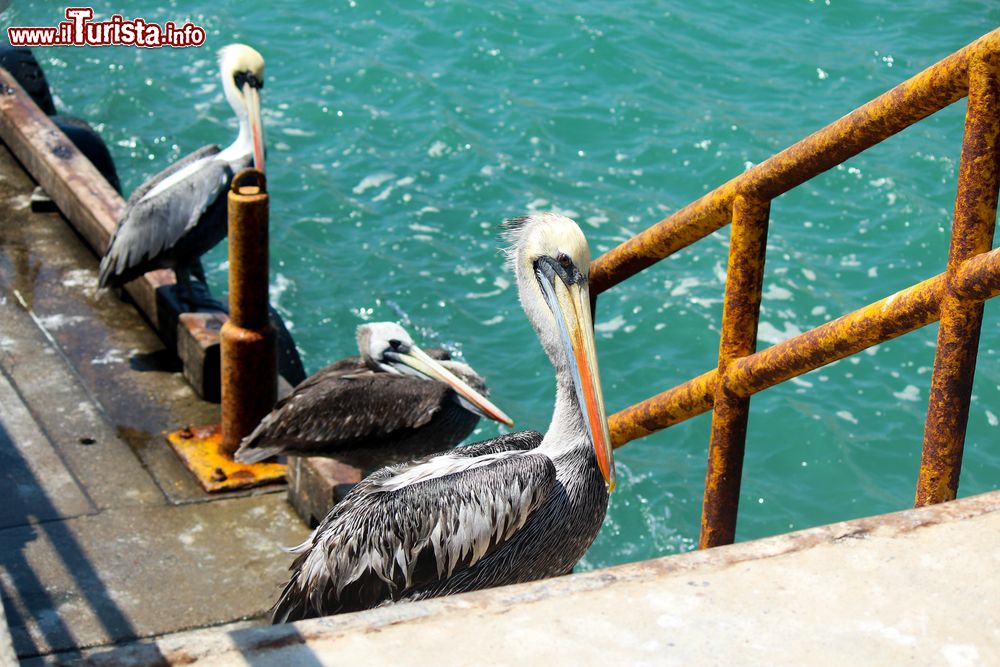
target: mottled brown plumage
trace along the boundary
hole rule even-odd
[[[242,443],[235,456],[239,462],[252,463],[280,454],[303,456],[336,456],[339,460],[365,469],[395,461],[406,460],[455,445],[470,434],[478,422],[481,413],[470,409],[451,386],[413,371],[393,358],[393,348],[386,336],[373,343],[371,331],[388,323],[359,327],[359,345],[362,355],[341,360],[324,368],[298,385],[260,424]],[[451,360],[446,350],[428,350],[427,355],[479,393],[486,394],[485,380],[466,364]],[[398,325],[391,325],[399,329],[394,340],[409,349],[413,343]]]

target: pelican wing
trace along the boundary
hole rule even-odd
[[[133,193],[121,215],[100,267],[100,285],[123,284],[156,267],[154,261],[160,254],[176,245],[194,227],[209,208],[223,195],[232,177],[232,170],[226,162],[216,157],[220,151],[219,145],[209,145],[187,156],[148,180]]]
[[[414,377],[371,371],[358,360],[347,359],[325,368],[301,383],[266,416],[252,433],[245,438],[236,456],[241,462],[255,462],[284,451],[333,453],[363,446],[371,441],[405,437],[431,420],[449,398],[450,388],[445,384]]]
[[[555,483],[555,466],[548,456],[532,451],[541,441],[541,433],[518,432],[400,466],[392,466],[378,470],[355,487],[333,510],[305,544],[293,551],[301,553],[292,566],[292,575],[271,614],[274,622],[369,608],[444,580],[471,567],[513,538],[549,495]]]

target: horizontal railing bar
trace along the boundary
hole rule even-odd
[[[855,354],[865,349],[919,328],[937,320],[939,304],[944,291],[946,273],[936,276],[788,340],[783,341],[733,364],[725,380],[727,388],[738,395],[750,395],[822,366]]]
[[[763,200],[769,200],[814,177],[967,95],[968,64],[972,56],[989,51],[1000,51],[1000,28],[988,34],[843,117],[731,180],[599,257],[592,266],[590,280],[592,294],[597,295],[660,260],[727,225],[733,197],[741,193]]]
[[[727,389],[739,395],[748,396],[936,321],[939,316],[939,305],[945,290],[947,273],[941,274],[801,334],[734,362],[728,367],[725,380]],[[616,413],[609,418],[612,439],[616,447],[676,424],[711,409],[718,373],[714,369],[684,383]],[[956,288],[965,300],[983,301],[1000,294],[1000,247],[965,261],[957,270]]]
[[[971,301],[984,301],[1000,294],[1000,248],[980,254],[965,261],[957,269],[952,288],[958,298]]]
[[[614,446],[619,447],[630,441],[643,437],[708,411],[712,408],[714,389],[718,374],[716,368],[664,392],[617,412],[609,417],[609,427]]]

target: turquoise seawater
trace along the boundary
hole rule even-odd
[[[452,346],[488,378],[494,399],[524,428],[545,429],[551,412],[552,371],[521,311],[498,249],[497,224],[508,216],[546,210],[562,211],[580,222],[596,255],[1000,25],[1000,5],[991,1],[866,1],[582,2],[469,1],[295,3],[219,0],[149,6],[96,4],[98,18],[117,12],[158,22],[191,20],[208,30],[207,46],[198,49],[56,48],[37,50],[62,109],[93,122],[111,147],[127,192],[178,157],[208,143],[230,143],[236,127],[217,80],[214,50],[230,41],[250,42],[268,59],[263,102],[272,208],[272,299],[289,322],[309,372],[353,351],[353,329],[364,320],[401,319],[424,344]],[[939,273],[945,268],[964,113],[963,101],[773,202],[760,333],[762,348]],[[936,334],[934,325],[760,394],[752,400],[738,537],[743,540],[912,505]],[[613,412],[715,366],[729,232],[728,227],[602,296],[595,319],[607,405]],[[587,568],[691,550],[697,538],[710,418],[705,415],[618,450],[619,480],[604,529],[583,563]],[[1000,303],[987,305],[960,492],[967,495],[1000,487]],[[17,1],[2,16],[4,25],[54,25],[61,17],[61,4]],[[225,246],[207,257],[215,290],[225,291]],[[474,439],[497,435],[497,425],[482,422]]]

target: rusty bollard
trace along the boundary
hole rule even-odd
[[[220,330],[221,384],[221,425],[195,426],[168,433],[168,441],[205,490],[212,492],[237,489],[282,480],[286,473],[286,465],[277,463],[240,464],[233,460],[233,455],[243,437],[249,434],[274,405],[277,388],[277,358],[276,331],[270,320],[268,302],[268,199],[264,174],[254,169],[247,169],[234,176],[228,195],[230,286],[230,317]]]
[[[230,316],[220,331],[221,360],[222,450],[231,456],[242,438],[249,434],[272,408],[276,400],[277,372],[276,331],[269,318],[268,305],[268,197],[264,174],[253,168],[242,171],[233,178],[228,197],[229,233],[229,264]]]

